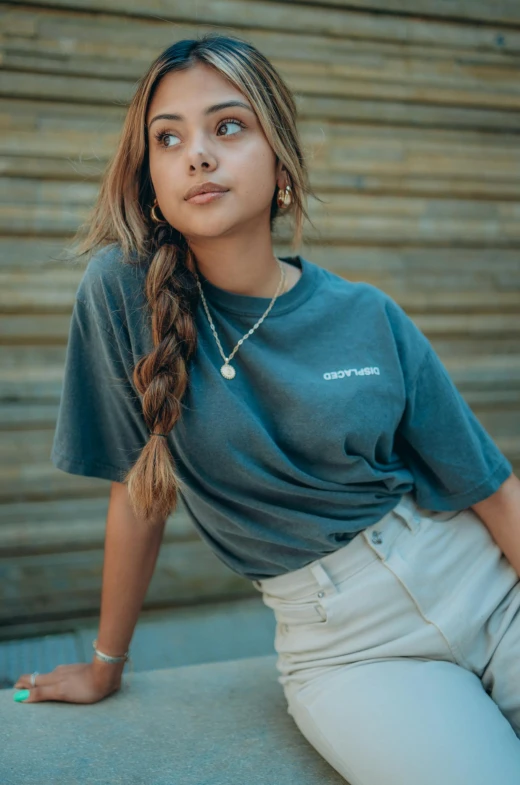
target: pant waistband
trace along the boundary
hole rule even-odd
[[[373,552],[383,559],[394,541],[402,532],[404,524],[408,527],[412,533],[416,534],[419,528],[423,509],[417,505],[412,495],[408,493],[403,495],[395,507],[376,522],[368,526],[344,546],[296,570],[277,576],[261,580],[253,580],[253,585],[261,592],[287,599],[301,598],[315,593],[317,586],[326,594],[336,592],[336,584],[354,574],[374,558]],[[372,550],[365,548],[367,542]]]

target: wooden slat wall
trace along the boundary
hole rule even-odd
[[[35,0],[1,5],[0,140],[0,406],[0,635],[7,636],[16,624],[98,610],[108,482],[59,473],[49,459],[59,399],[70,312],[82,270],[54,260],[94,202],[101,173],[113,149],[135,83],[158,52],[175,40],[217,29],[245,36],[270,57],[295,91],[313,186],[326,203],[310,202],[310,213],[318,231],[307,226],[303,255],[349,279],[370,281],[393,296],[428,335],[467,401],[519,472],[520,462],[520,28],[520,6],[512,0],[495,3],[490,0],[317,0],[313,3],[224,0],[218,3],[178,1],[149,4],[143,0]],[[250,585],[226,569],[199,539],[181,508],[168,524],[163,548],[145,605],[149,606],[250,592]],[[287,227],[279,227],[275,252],[290,252]]]

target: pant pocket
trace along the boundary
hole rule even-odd
[[[323,624],[327,622],[328,617],[326,608],[315,595],[305,600],[300,599],[296,600],[290,600],[277,598],[270,595],[263,594],[263,600],[264,604],[273,609],[276,621],[283,626],[285,630],[295,627],[304,625]]]

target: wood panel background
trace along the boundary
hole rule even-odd
[[[350,280],[371,281],[395,298],[429,337],[466,400],[519,472],[520,462],[520,5],[512,0],[384,0],[308,2],[223,0],[215,2],[120,0],[37,0],[0,4],[0,326],[0,636],[7,637],[22,622],[33,626],[77,614],[98,612],[108,482],[68,475],[53,468],[49,458],[58,407],[70,313],[82,269],[55,260],[94,200],[103,169],[113,149],[135,83],[155,56],[173,41],[211,30],[234,32],[252,41],[274,62],[295,92],[313,185],[326,204],[310,201],[310,213],[317,229],[307,226],[302,254]],[[168,524],[156,572],[144,604],[148,607],[249,593],[251,585],[225,568],[199,539],[181,508]],[[281,224],[276,237],[276,254],[289,253],[289,229]]]

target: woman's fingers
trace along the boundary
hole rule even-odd
[[[38,686],[47,685],[56,682],[59,677],[56,673],[52,672],[47,673],[38,673],[36,680]],[[15,688],[24,689],[35,689],[31,683],[31,674],[22,674],[14,685]]]
[[[74,664],[62,665],[58,665],[53,671],[46,673],[37,673],[36,680],[38,686],[52,684],[57,680],[63,678],[67,673],[71,673],[83,670],[85,666],[83,663],[72,663]],[[15,688],[32,688],[31,680],[31,674],[22,674],[14,685]]]

